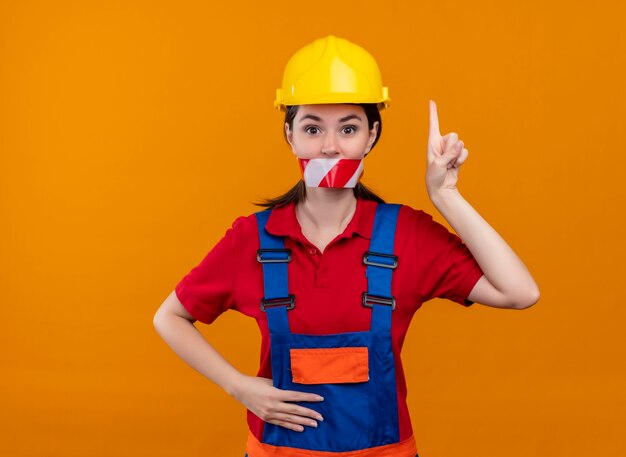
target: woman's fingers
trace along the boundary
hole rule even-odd
[[[463,141],[459,140],[454,146],[451,152],[451,158],[447,164],[447,169],[453,168],[457,168],[460,166],[459,159],[461,158],[462,152],[464,149],[464,145]]]
[[[284,422],[298,425],[314,427],[318,427],[318,421],[310,418],[295,414],[279,413],[275,413],[271,418],[272,420]]]
[[[311,418],[316,420],[323,421],[323,418],[321,414],[314,410],[297,405],[289,403],[287,403],[285,408],[284,408],[283,412],[288,414]]]
[[[304,431],[304,427],[302,425],[294,424],[289,422],[283,421],[274,421],[268,420],[266,422],[286,428],[297,432],[301,432]]]
[[[282,426],[297,431],[302,431],[304,426],[315,427],[323,418],[318,412],[293,402],[321,402],[324,398],[316,394],[279,389],[274,387],[271,379],[243,376],[233,396],[263,421]]]
[[[458,179],[458,169],[465,162],[469,153],[455,131],[441,136],[436,104],[430,100],[430,118],[427,162],[428,166],[426,172],[426,184],[429,194],[445,188],[447,189],[456,188],[456,184]]]
[[[429,164],[437,157],[441,155],[445,147],[445,139],[441,136],[439,128],[439,123],[436,104],[431,99],[430,104],[430,114],[429,133],[427,149],[427,159]]]
[[[439,138],[435,143],[430,145],[429,150],[435,153],[430,155],[431,161],[436,159],[444,154],[452,148],[453,148],[458,140],[458,136],[455,132],[451,132]]]
[[[313,427],[318,427],[318,421],[323,421],[322,415],[315,411],[292,403],[279,403],[274,411],[268,413],[264,419],[267,422],[271,423],[296,431],[304,431],[304,426]]]
[[[447,134],[443,137],[443,141],[444,147],[443,153],[446,153],[452,150],[456,145],[459,140],[458,135],[456,132],[452,132]]]
[[[307,402],[314,403],[323,401],[324,398],[316,394],[285,390],[275,389],[274,400],[279,402],[282,404],[290,406],[289,410],[312,411],[308,408],[303,407],[296,404],[293,402]]]
[[[465,148],[464,147],[458,159],[456,160],[455,165],[456,168],[460,167],[465,161],[468,157],[469,153],[467,149]]]
[[[438,116],[437,108],[436,103],[431,99],[429,103],[430,115],[429,136],[429,140],[433,140],[441,138],[440,132]]]
[[[294,415],[311,418],[317,420],[323,420],[322,415],[311,409],[296,404],[291,402],[319,402],[324,400],[323,397],[316,394],[285,390],[280,390],[280,399],[284,402],[282,412]]]
[[[319,402],[325,399],[321,396],[316,394],[296,391],[288,390],[279,390],[280,394],[280,399],[284,401],[314,402]]]
[[[434,162],[436,166],[442,169],[449,169],[455,167],[456,162],[460,156],[462,152],[463,148],[463,142],[458,140],[457,134],[451,134],[446,144],[443,154],[435,159]]]
[[[319,402],[324,400],[322,397],[316,394],[296,391],[275,389],[272,404],[265,412],[261,418],[265,421],[271,423],[296,431],[304,431],[304,426],[317,427],[319,421],[324,421],[323,416],[316,411],[299,405],[293,402]]]

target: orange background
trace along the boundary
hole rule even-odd
[[[301,46],[330,32],[363,45],[378,59],[393,102],[385,116],[383,137],[366,164],[365,182],[388,199],[432,211],[423,183],[429,97],[438,102],[442,132],[458,131],[471,153],[461,172],[460,190],[520,254],[539,282],[543,296],[539,304],[523,313],[477,306],[467,309],[444,300],[427,303],[415,317],[404,349],[414,427],[421,457],[626,455],[626,373],[624,332],[624,197],[625,65],[624,2],[471,1],[250,2],[150,1],[1,1],[0,6],[0,281],[1,298],[0,456],[243,456],[246,429],[243,407],[178,360],[153,331],[152,314],[178,282],[218,240],[236,216],[256,210],[250,202],[282,192],[298,179],[298,168],[282,138],[282,117],[271,108],[288,57]],[[202,332],[239,369],[250,374],[256,371],[259,337],[254,323],[229,312]]]

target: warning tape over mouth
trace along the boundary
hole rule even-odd
[[[319,158],[314,159],[298,159],[300,164],[304,180],[306,187],[341,188],[355,188],[363,173],[363,159]]]

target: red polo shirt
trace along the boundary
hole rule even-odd
[[[289,312],[290,327],[293,333],[324,334],[365,331],[370,327],[371,309],[361,306],[361,293],[368,290],[362,256],[368,250],[377,203],[359,199],[354,216],[342,234],[338,235],[322,253],[304,237],[296,217],[294,204],[274,209],[265,228],[272,234],[285,237],[285,247],[292,250],[292,262],[288,263],[289,291],[296,296],[296,307]],[[392,316],[392,343],[396,366],[400,440],[410,438],[412,431],[406,400],[406,386],[400,354],[406,333],[413,315],[423,302],[435,297],[447,298],[462,304],[483,273],[461,240],[425,213],[403,205],[399,212],[395,241],[395,252],[398,257],[398,266],[393,274],[392,291],[397,303]],[[175,289],[178,299],[194,318],[208,325],[229,308],[256,319],[262,335],[259,376],[271,378],[271,365],[268,326],[266,316],[260,309],[260,300],[263,295],[262,269],[256,258],[259,240],[256,216],[239,217],[224,236],[202,261],[183,278]],[[248,411],[249,428],[258,440],[262,440],[263,421]]]

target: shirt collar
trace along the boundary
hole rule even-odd
[[[301,227],[296,216],[294,202],[284,206],[274,208],[270,216],[266,225],[266,230],[271,234],[278,236],[287,236],[307,244],[308,242],[302,233]],[[355,213],[343,233],[337,238],[347,238],[356,234],[366,239],[370,239],[377,205],[375,201],[360,199],[358,197]]]

